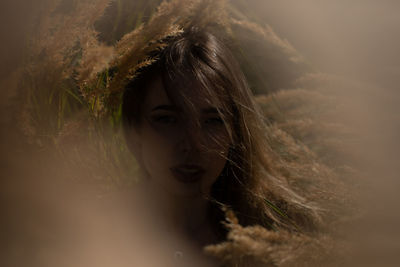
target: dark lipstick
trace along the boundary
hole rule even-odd
[[[198,165],[192,164],[181,164],[183,165],[178,165],[171,168],[170,169],[174,176],[177,180],[183,183],[192,183],[196,182],[201,179],[205,171],[203,168]]]

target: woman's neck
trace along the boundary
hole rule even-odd
[[[158,221],[160,227],[165,229],[167,231],[174,233],[181,234],[190,239],[195,239],[199,244],[204,245],[209,242],[213,242],[212,228],[209,218],[207,218],[209,205],[209,202],[206,197],[201,195],[190,197],[172,194],[160,187],[148,182],[146,186],[147,195],[151,196],[152,208]]]

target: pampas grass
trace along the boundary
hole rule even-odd
[[[347,244],[338,242],[327,235],[322,235],[318,237],[311,237],[306,235],[290,233],[282,230],[278,232],[269,230],[259,226],[255,226],[243,227],[239,225],[237,219],[232,212],[227,211],[227,220],[225,224],[230,230],[226,241],[222,243],[205,247],[205,252],[222,259],[225,265],[223,266],[244,266],[248,267],[253,266],[317,266],[339,266],[345,263]]]
[[[22,69],[22,78],[19,95],[22,108],[19,120],[27,136],[38,143],[51,143],[63,126],[66,119],[82,107],[83,102],[74,79],[75,69],[81,56],[81,45],[89,42],[95,33],[90,28],[91,23],[102,14],[107,5],[107,1],[87,1],[78,2],[71,14],[63,14],[57,11],[58,1],[50,1],[42,12],[41,19],[31,38],[29,50],[29,55]]]
[[[318,208],[314,224],[319,226],[317,233],[299,228],[297,232],[267,230],[260,226],[242,227],[232,212],[226,211],[226,226],[229,232],[226,242],[206,247],[206,252],[220,259],[229,266],[319,266],[340,265],[347,246],[346,242],[338,237],[342,232],[342,226],[357,216],[353,178],[359,174],[354,165],[354,155],[351,148],[357,140],[357,136],[349,125],[350,121],[341,114],[349,102],[337,89],[347,87],[347,83],[323,74],[312,73],[308,63],[288,42],[279,38],[272,28],[249,21],[235,6],[224,0],[175,0],[162,2],[151,17],[144,19],[142,8],[159,5],[157,1],[145,4],[144,0],[133,3],[126,10],[118,12],[111,36],[97,32],[102,23],[95,25],[109,5],[109,1],[103,0],[73,1],[68,12],[58,9],[59,1],[48,2],[30,42],[29,57],[21,68],[21,80],[16,100],[20,108],[17,115],[20,128],[29,142],[36,148],[54,150],[57,157],[77,180],[101,185],[104,191],[134,183],[137,176],[137,165],[125,146],[120,128],[121,118],[121,107],[120,98],[127,81],[133,78],[137,69],[153,63],[156,59],[147,57],[153,50],[162,50],[165,46],[162,40],[182,33],[185,29],[194,25],[215,31],[231,48],[241,65],[254,92],[259,94],[257,100],[268,124],[269,142],[278,159],[274,168],[284,177],[287,184],[301,199]],[[305,211],[294,205],[290,207],[280,207],[280,201],[269,198],[267,204],[275,210],[275,216],[285,216],[288,211],[295,216],[290,223],[303,220]],[[120,26],[122,21],[131,21],[124,27]],[[123,5],[119,0],[117,6]]]

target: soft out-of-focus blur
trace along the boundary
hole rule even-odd
[[[400,170],[399,152],[400,122],[399,108],[400,98],[400,54],[398,50],[400,46],[400,2],[387,0],[381,1],[320,1],[308,0],[304,1],[249,1],[253,11],[261,20],[270,23],[281,38],[287,38],[315,67],[324,72],[333,73],[361,82],[360,86],[366,90],[344,92],[359,111],[356,118],[363,122],[363,127],[357,129],[365,138],[359,153],[364,156],[364,167],[370,188],[364,192],[361,202],[367,207],[368,215],[364,226],[351,230],[360,249],[359,257],[352,264],[362,266],[394,266],[399,264],[400,259],[397,253],[400,249],[400,232],[398,227],[400,220],[399,210],[400,198],[398,192],[400,188],[399,176]]]
[[[400,75],[400,15],[400,2],[387,0],[379,1],[368,0],[350,1],[319,1],[315,0],[291,1],[254,0],[242,1],[232,1],[253,20],[261,24],[269,24],[280,37],[286,40],[303,55],[309,65],[316,71],[336,75],[357,85],[348,90],[340,90],[340,94],[352,105],[347,114],[354,123],[355,129],[362,137],[355,154],[360,156],[361,164],[365,179],[361,184],[359,201],[366,210],[365,217],[356,228],[348,231],[359,248],[351,266],[394,266],[400,262],[398,255],[400,240],[398,205],[400,198],[397,191],[400,187],[398,154],[400,131],[399,93]],[[42,149],[39,153],[20,141],[25,137],[18,135],[20,125],[13,121],[20,107],[13,104],[18,93],[16,72],[28,58],[29,37],[38,33],[38,19],[53,1],[2,0],[0,4],[0,70],[1,178],[1,232],[5,231],[1,259],[10,260],[3,266],[24,266],[28,264],[23,257],[40,239],[53,241],[49,246],[57,245],[57,240],[81,239],[93,244],[82,244],[97,252],[101,249],[130,254],[125,249],[137,250],[128,243],[123,249],[117,249],[111,244],[101,244],[105,247],[96,248],[101,229],[116,229],[108,226],[78,225],[72,220],[65,223],[64,218],[79,217],[79,223],[87,221],[113,224],[112,220],[92,219],[103,216],[88,204],[85,208],[81,204],[82,195],[97,197],[98,192],[77,190],[73,185],[65,185],[55,177],[63,176],[90,175],[86,169],[75,173],[48,155],[54,152]],[[61,261],[66,266],[93,263],[95,259],[108,267],[106,260],[96,255],[78,255],[80,248],[68,247],[68,243],[62,243],[59,248],[54,248],[54,255],[47,255],[53,250],[49,249],[29,257],[50,266]],[[136,266],[159,266],[153,254],[162,255],[163,252],[152,251],[150,256],[143,252],[135,260],[144,260],[149,265]],[[45,232],[42,228],[61,227],[50,232],[61,233],[58,237],[42,237]],[[108,259],[113,262],[119,255],[110,255]],[[103,237],[99,240],[111,240],[118,237]],[[63,8],[68,11],[68,0]],[[59,255],[60,251],[69,251],[63,255]],[[66,254],[71,261],[64,259]],[[107,233],[117,235],[122,233]],[[119,240],[118,244],[125,244]]]
[[[400,44],[400,38],[398,37],[400,20],[397,14],[400,7],[400,3],[391,0],[377,1],[370,0],[364,1],[317,1],[313,0],[297,1],[261,1],[253,0],[247,1],[249,11],[261,20],[270,24],[281,38],[285,38],[320,70],[325,72],[342,74],[362,80],[392,87],[399,81],[399,66],[400,56],[396,51]]]
[[[363,80],[393,87],[399,80],[399,67],[400,55],[396,51],[400,44],[398,35],[400,19],[397,14],[400,7],[398,1],[391,0],[377,1],[370,0],[362,1],[336,1],[332,2],[309,0],[299,2],[295,1],[268,1],[251,0],[249,1],[237,1],[249,15],[258,21],[270,24],[281,38],[286,39],[321,71],[343,74]],[[34,21],[48,1],[42,0],[33,2],[21,0],[12,1],[4,0],[1,4],[2,20],[0,31],[2,35],[1,66],[1,75],[9,75],[12,70],[16,68],[23,58],[28,35],[35,27]]]
[[[363,167],[368,179],[368,190],[363,191],[362,204],[367,207],[368,215],[364,227],[351,230],[360,249],[360,253],[351,266],[397,266],[400,261],[398,254],[400,250],[400,231],[398,227],[400,220],[399,210],[400,198],[398,191],[400,187],[400,163],[399,159],[400,115],[399,105],[400,101],[400,15],[400,2],[392,0],[376,1],[372,0],[360,1],[319,1],[315,0],[293,1],[253,0],[243,4],[248,12],[261,21],[270,24],[281,38],[286,39],[320,71],[339,75],[358,82],[361,90],[347,91],[343,92],[358,111],[356,118],[362,124],[354,124],[364,139],[358,150],[363,159]]]

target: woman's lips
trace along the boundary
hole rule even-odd
[[[203,168],[197,165],[191,164],[186,164],[182,165],[178,165],[171,168],[170,169],[177,180],[183,183],[192,183],[196,182],[201,179],[201,178],[205,172]]]

